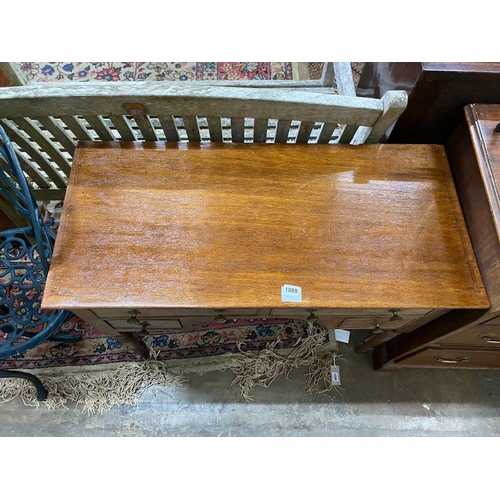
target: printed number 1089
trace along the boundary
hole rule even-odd
[[[298,294],[299,291],[298,288],[288,287],[287,286],[285,290],[286,292],[287,293]]]

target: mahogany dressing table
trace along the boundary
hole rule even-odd
[[[42,305],[46,308],[67,308],[104,333],[133,342],[140,351],[144,346],[134,332],[193,328],[204,323],[233,318],[279,317],[303,319],[317,317],[325,327],[390,331],[390,336],[411,331],[452,310],[486,310],[489,303],[471,246],[443,146],[417,145],[208,144],[148,142],[80,142],[76,150]]]

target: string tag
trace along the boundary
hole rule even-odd
[[[337,365],[331,365],[331,373],[332,385],[341,385],[340,376],[339,366]]]
[[[340,374],[339,366],[337,365],[336,364],[336,356],[334,356],[333,359],[333,365],[331,365],[331,373],[332,385],[341,385]]]

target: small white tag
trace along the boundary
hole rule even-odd
[[[339,366],[337,365],[331,365],[331,371],[332,385],[341,385],[340,376]]]
[[[301,287],[298,286],[285,284],[281,289],[281,300],[284,302],[302,302],[302,294]]]
[[[337,341],[345,343],[349,343],[350,333],[350,331],[341,329],[334,329],[335,337]]]

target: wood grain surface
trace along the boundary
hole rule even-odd
[[[500,201],[499,197],[500,165],[500,133],[494,130],[500,121],[500,106],[489,104],[471,104],[465,107],[464,117],[445,145],[448,158],[462,210],[491,307],[485,314],[477,315],[472,311],[453,311],[407,334],[403,334],[390,341],[374,355],[376,367],[393,368],[395,364],[404,365],[435,366],[436,362],[428,354],[428,350],[421,354],[422,349],[431,346],[445,350],[457,345],[471,348],[475,355],[475,362],[466,365],[476,367],[482,363],[481,368],[499,368],[500,344],[495,343],[500,339],[500,275],[498,265],[500,258]],[[498,352],[494,354],[477,358],[476,348]],[[454,364],[442,366],[463,367]]]
[[[464,225],[443,147],[431,145],[303,145],[82,142],[77,148],[42,306],[69,309],[137,307],[182,308],[294,307],[307,308],[486,308],[489,304]],[[302,287],[302,303],[282,303],[281,288],[285,283]]]

